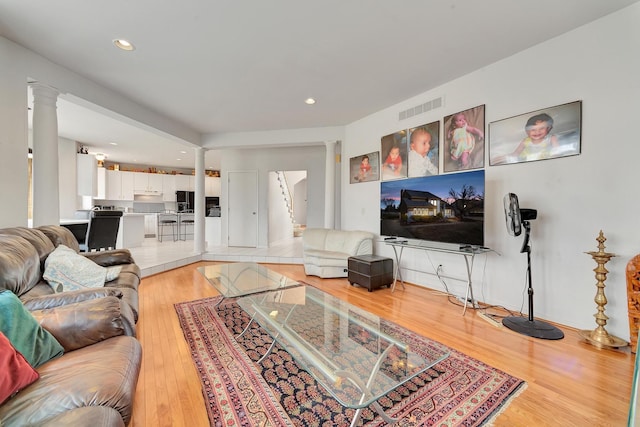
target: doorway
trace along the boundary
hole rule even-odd
[[[269,172],[268,203],[268,242],[269,246],[279,243],[289,241],[295,237],[300,237],[306,225],[307,215],[307,170],[301,171],[275,171]]]
[[[250,247],[254,248],[257,247],[258,235],[258,184],[257,171],[245,171],[231,172],[228,173],[228,210],[227,214],[228,222],[228,246]],[[243,195],[237,198],[236,195]]]

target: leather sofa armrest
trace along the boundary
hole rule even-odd
[[[102,298],[94,299],[41,310],[36,310],[31,312],[38,322],[55,337],[63,347],[65,352],[71,351],[88,346],[112,337],[124,334],[123,320],[121,314],[121,301],[117,297],[109,296]]]
[[[104,267],[107,267],[125,264],[136,264],[129,250],[127,249],[115,249],[115,250],[92,252],[80,253],[84,256],[98,264]]]
[[[111,267],[112,265],[131,264],[136,264],[128,249],[114,249],[109,251],[89,252],[82,252],[81,254],[88,258],[95,263],[104,267]]]
[[[23,301],[23,305],[30,311],[47,309],[99,298],[111,296],[122,298],[122,291],[117,288],[109,287],[100,287],[102,288],[89,289],[74,291],[70,291],[36,297],[31,298]]]

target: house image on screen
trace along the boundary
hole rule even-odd
[[[429,192],[414,190],[401,190],[400,197],[400,203],[399,207],[400,215],[407,223],[416,222],[429,222],[437,218],[442,219],[453,218],[455,214],[452,206],[437,196]]]

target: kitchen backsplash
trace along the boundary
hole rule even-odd
[[[164,212],[166,208],[164,203],[146,202],[133,202],[133,211],[137,213],[153,213]]]

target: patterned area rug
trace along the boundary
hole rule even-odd
[[[249,316],[231,299],[216,307],[220,296],[174,305],[202,383],[204,397],[211,426],[323,426],[349,426],[355,410],[344,408],[319,385],[310,374],[300,368],[291,355],[277,345],[269,356],[258,365],[258,360],[273,341],[267,332],[254,323],[238,342],[234,337],[240,333],[249,322]],[[450,356],[426,372],[399,387],[378,402],[391,417],[399,418],[397,426],[480,426],[489,423],[526,385],[523,381],[449,348]],[[425,353],[443,345],[416,334],[391,322],[383,321],[387,330],[411,345],[413,349],[424,349]],[[358,424],[370,427],[387,425],[376,412],[367,407]]]

